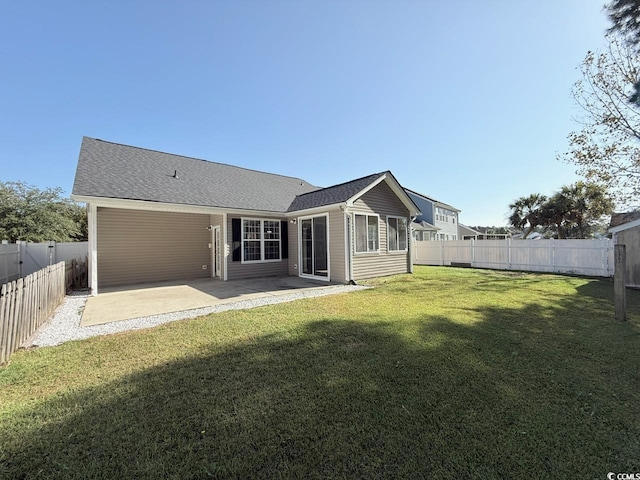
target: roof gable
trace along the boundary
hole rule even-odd
[[[410,211],[411,215],[420,214],[419,209],[407,194],[403,188],[397,181],[390,171],[374,174],[347,182],[300,195],[296,198],[289,208],[288,212],[293,212],[307,210],[332,205],[340,204],[351,205],[370,190],[382,182],[386,182],[391,191],[406,208]]]
[[[386,173],[382,172],[364,177],[340,184],[320,189],[297,196],[288,209],[289,212],[297,211],[337,204],[346,202],[364,190],[375,182]]]
[[[279,212],[285,212],[297,195],[319,189],[304,180],[218,163],[84,137],[82,142],[72,195],[137,200],[178,204]]]

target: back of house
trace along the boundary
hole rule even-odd
[[[148,282],[212,277],[225,280],[288,275],[300,276],[329,282],[346,283],[372,277],[412,271],[410,222],[420,211],[389,170],[321,189],[300,179],[85,137],[82,142],[72,195],[73,200],[87,203],[89,218],[89,283],[94,295],[99,288]]]

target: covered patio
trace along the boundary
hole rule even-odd
[[[141,284],[102,288],[99,295],[88,297],[79,326],[84,327],[98,325],[136,318],[145,317],[214,306],[267,297],[274,297],[312,290],[326,289],[330,283],[292,276],[225,281],[209,278]]]

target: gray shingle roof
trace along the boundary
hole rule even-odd
[[[321,189],[297,196],[289,207],[288,212],[297,211],[345,202],[387,173],[383,172],[374,174],[344,183]]]
[[[406,188],[403,189],[408,193],[411,193],[415,195],[423,198],[433,203],[437,203],[438,205],[448,209],[460,212],[460,210],[450,205],[440,201],[421,193]]]
[[[72,195],[139,200],[179,204],[280,212],[286,212],[297,195],[303,194],[319,189],[302,179],[251,170],[229,165],[218,163],[84,137],[82,142]]]
[[[611,217],[609,228],[612,228],[640,219],[640,210],[624,213],[613,213]]]

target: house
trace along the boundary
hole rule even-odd
[[[327,188],[319,188],[304,180],[84,137],[82,142],[72,194],[74,201],[87,203],[89,238],[89,283],[94,296],[103,287],[169,280],[215,277],[224,280],[290,275],[341,283],[346,283],[372,277],[413,271],[408,226],[419,210],[390,171],[381,172]]]
[[[414,240],[419,241],[429,241],[437,239],[437,234],[438,228],[423,220],[422,221],[414,220],[411,224],[411,228],[413,235]]]
[[[477,226],[474,228],[459,223],[459,237],[464,240],[472,239],[477,240],[503,240],[511,237],[511,233],[495,233],[496,229],[493,227],[483,227]],[[499,230],[506,231],[501,229]]]
[[[612,235],[615,244],[622,244],[626,245],[626,263],[627,277],[626,284],[631,287],[640,288],[640,210],[627,213],[614,213],[611,218],[609,231]]]
[[[469,240],[471,239],[476,240],[483,238],[483,233],[465,225],[458,223],[458,230],[461,240]]]
[[[405,188],[405,191],[421,212],[416,219],[417,222],[426,222],[436,228],[437,235],[429,239],[445,240],[455,240],[461,237],[458,232],[458,216],[461,211],[447,204],[436,200],[426,195]]]

